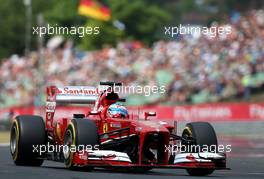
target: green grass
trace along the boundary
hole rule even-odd
[[[9,131],[1,131],[0,134],[0,143],[8,143],[9,141]]]

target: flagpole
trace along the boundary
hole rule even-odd
[[[24,4],[26,9],[26,21],[25,26],[26,24],[25,29],[25,56],[28,56],[30,51],[31,35],[32,18],[32,1],[30,0],[24,0]]]

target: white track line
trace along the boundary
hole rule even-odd
[[[9,143],[0,143],[0,147],[6,147],[10,145]]]
[[[253,173],[249,173],[247,174],[254,175],[264,175],[264,173],[259,172],[255,172]]]

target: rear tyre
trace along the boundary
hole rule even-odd
[[[22,115],[16,117],[11,127],[10,136],[10,150],[13,160],[16,165],[41,166],[44,160],[40,158],[42,157],[38,151],[40,146],[45,145],[46,139],[45,125],[42,117],[38,116],[28,115]]]
[[[182,135],[182,137],[186,139],[191,138],[195,139],[194,140],[194,145],[196,146],[200,146],[200,150],[201,149],[205,146],[209,149],[209,152],[217,152],[217,143],[218,145],[216,134],[213,128],[209,123],[205,122],[191,122],[193,123],[188,123],[184,129]],[[202,169],[196,168],[198,169],[187,169],[188,174],[192,176],[204,176],[212,174],[214,171],[214,169]],[[188,152],[198,152],[195,146],[194,150],[191,146],[191,151]]]
[[[70,147],[67,149],[73,148],[73,147],[77,150],[79,148],[84,149],[87,147],[92,148],[90,149],[95,149],[99,147],[100,141],[97,127],[95,123],[91,120],[87,119],[72,119],[66,130],[64,138],[64,145]],[[65,164],[67,168],[72,169],[76,169],[75,165],[73,161],[74,156],[74,152],[75,150],[66,150],[68,151],[64,151]],[[85,167],[85,170],[91,170],[94,168],[92,167]]]
[[[212,174],[214,171],[214,169],[187,169],[187,173],[191,176],[206,176]]]

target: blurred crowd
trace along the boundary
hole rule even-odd
[[[213,24],[214,26],[223,25],[228,25],[232,27],[232,33],[225,36],[218,36],[214,38],[205,36],[183,36],[178,39],[167,41],[157,41],[150,48],[137,41],[125,41],[121,42],[115,47],[106,46],[101,50],[85,52],[76,51],[71,41],[67,41],[54,48],[47,47],[40,52],[33,52],[27,57],[21,57],[14,55],[9,58],[4,60],[0,67],[0,107],[20,105],[43,105],[45,101],[45,87],[52,84],[57,86],[72,85],[98,85],[99,81],[118,81],[122,82],[126,85],[166,85],[166,92],[164,95],[154,94],[150,97],[142,97],[130,96],[132,105],[134,99],[138,99],[142,104],[149,103],[181,104],[192,103],[204,103],[224,101],[233,98],[249,98],[251,94],[263,90],[264,82],[264,10],[251,11],[246,14],[234,13],[226,22]]]

